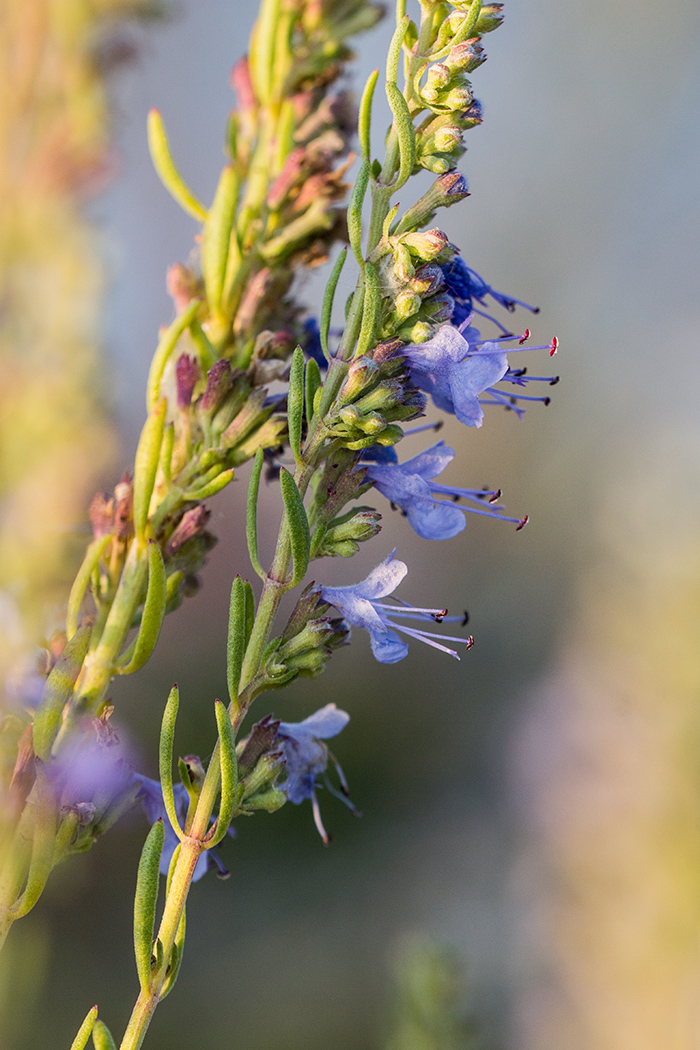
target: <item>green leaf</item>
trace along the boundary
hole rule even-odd
[[[296,586],[303,578],[307,571],[310,554],[310,533],[308,520],[301,495],[292,475],[283,467],[280,473],[280,483],[289,529],[293,561],[293,574],[289,586]]]
[[[163,557],[158,543],[153,540],[148,540],[148,585],[139,629],[133,648],[127,651],[131,653],[128,663],[117,667],[117,673],[124,675],[132,674],[142,668],[151,656],[157,642],[165,614],[167,595],[167,584]]]
[[[255,622],[256,608],[255,596],[250,582],[246,580],[244,584],[246,599],[245,638],[245,646],[248,646]]]
[[[71,1046],[70,1050],[84,1050],[91,1033],[97,1017],[98,1011],[98,1006],[94,1005],[86,1016]]]
[[[159,885],[159,867],[163,848],[165,831],[163,820],[159,818],[151,828],[143,848],[138,868],[134,910],[134,948],[138,975],[142,991],[147,992],[150,983],[156,909]]]
[[[354,185],[348,206],[347,217],[348,236],[351,248],[360,267],[364,269],[364,259],[362,249],[362,210],[368,184],[370,172],[370,162],[366,159],[362,163]]]
[[[206,499],[210,499],[229,484],[233,479],[235,474],[234,467],[220,472],[211,480],[199,487],[194,487],[185,491],[182,496],[186,499],[199,502]]]
[[[237,708],[241,673],[246,647],[246,589],[241,577],[237,575],[233,581],[231,591],[229,613],[227,641],[227,679],[228,691],[231,704]]]
[[[322,388],[322,380],[319,366],[315,359],[311,358],[307,362],[306,367],[305,390],[305,401],[307,426],[310,426],[314,415],[314,408],[316,393]]]
[[[354,356],[359,357],[372,348],[375,342],[375,332],[379,319],[381,307],[381,288],[378,273],[374,265],[368,262],[365,266],[365,284],[362,322]]]
[[[201,257],[203,275],[207,300],[212,311],[218,314],[220,310],[231,238],[235,217],[239,186],[237,172],[232,164],[225,166],[220,177],[214,199],[203,231]]]
[[[163,438],[167,401],[163,398],[154,405],[142,430],[137,449],[134,468],[133,512],[134,528],[137,538],[143,539],[147,527],[150,502],[153,493]]]
[[[147,405],[149,413],[154,409],[160,398],[160,386],[165,368],[180,338],[184,332],[192,323],[202,304],[200,299],[194,299],[174,320],[168,328],[163,332],[156,350],[150,367],[147,388]]]
[[[369,162],[371,146],[370,141],[371,119],[371,112],[373,96],[379,73],[379,69],[375,69],[369,76],[366,82],[360,102],[358,125],[358,134],[362,158]]]
[[[334,264],[326,286],[321,312],[320,339],[323,352],[326,359],[330,362],[330,355],[328,341],[334,297],[339,277],[347,257],[347,247],[343,247]]]
[[[171,690],[166,705],[162,721],[159,748],[159,770],[163,799],[166,812],[173,829],[180,840],[184,838],[184,832],[180,826],[175,804],[172,774],[173,749],[175,728],[179,704],[179,691],[178,686],[174,685]]]
[[[37,902],[45,887],[53,866],[57,828],[56,823],[56,805],[52,786],[48,782],[45,772],[41,769],[36,782],[36,803],[34,807],[34,825],[31,860],[27,876],[26,886],[21,896],[10,910],[10,915],[15,919],[25,916]]]
[[[69,597],[66,621],[66,633],[69,640],[73,637],[77,629],[80,608],[92,576],[106,547],[112,541],[112,536],[108,533],[93,540],[87,550],[85,557],[72,586]]]
[[[289,380],[287,418],[288,416],[289,445],[296,463],[301,466],[301,446],[304,405],[304,356],[301,347],[297,346],[292,357]]]
[[[263,449],[257,449],[249,482],[247,505],[246,534],[250,560],[255,572],[264,580],[266,575],[259,562],[257,536],[257,504],[260,481],[264,458]]]
[[[96,1019],[92,1031],[92,1039],[95,1050],[117,1050],[115,1042],[108,1028],[100,1019]]]
[[[409,107],[402,93],[395,84],[389,81],[386,85],[386,93],[393,115],[399,146],[400,161],[399,172],[390,187],[394,190],[398,190],[407,182],[413,171],[416,160],[416,141],[415,130]]]
[[[87,652],[91,634],[91,625],[84,625],[77,630],[65,647],[60,657],[48,677],[44,686],[40,706],[35,716],[32,731],[34,752],[40,760],[47,761],[60,723],[64,707],[70,701]]]
[[[207,212],[203,205],[199,202],[185,182],[177,168],[171,154],[169,143],[160,112],[155,108],[150,110],[148,117],[148,141],[151,157],[156,171],[165,187],[185,211],[197,220],[204,222],[207,217]]]
[[[225,706],[220,700],[215,700],[215,712],[219,735],[220,750],[221,792],[219,813],[212,838],[206,841],[207,848],[212,848],[222,841],[228,830],[237,802],[238,773],[235,743],[235,738],[230,718]]]

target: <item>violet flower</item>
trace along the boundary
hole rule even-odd
[[[299,723],[280,722],[275,743],[281,747],[287,770],[287,779],[282,788],[291,802],[298,805],[307,799],[311,799],[315,824],[325,844],[331,841],[321,821],[320,811],[316,795],[317,777],[321,776],[327,789],[347,805],[355,815],[359,815],[347,796],[347,784],[341,768],[322,741],[339,734],[349,721],[349,715],[330,703]],[[329,757],[334,762],[339,778],[342,794],[334,788],[326,773]]]
[[[443,325],[432,338],[422,343],[403,347],[401,353],[408,358],[412,379],[420,389],[431,395],[437,407],[456,416],[459,421],[469,426],[481,427],[484,414],[478,397],[503,378],[508,369],[508,361],[505,353],[497,342],[482,341],[477,329],[470,327],[460,330],[450,325]]]
[[[475,513],[515,523],[520,530],[527,521],[527,517],[520,519],[504,516],[495,501],[501,496],[500,491],[465,489],[436,483],[432,480],[445,469],[455,456],[454,450],[440,441],[425,451],[402,464],[387,462],[371,463],[365,476],[393,505],[401,508],[415,532],[423,538],[437,540],[452,538],[465,528],[465,513]],[[465,499],[482,506],[457,506],[453,500]],[[443,495],[447,499],[437,499]],[[485,503],[491,504],[487,510]]]
[[[373,654],[378,661],[384,663],[396,663],[408,654],[408,644],[398,636],[399,631],[459,659],[457,652],[442,644],[443,640],[465,644],[470,649],[474,639],[439,635],[423,630],[396,623],[396,619],[411,619],[430,622],[461,621],[461,617],[446,617],[447,609],[417,608],[405,604],[389,605],[379,601],[394,591],[408,571],[406,564],[394,559],[395,551],[370,573],[366,579],[355,585],[340,587],[321,587],[322,600],[336,607],[349,624],[364,628],[370,635]]]

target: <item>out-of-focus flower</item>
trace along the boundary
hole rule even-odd
[[[358,816],[357,812],[347,795],[347,784],[341,768],[323,741],[339,734],[349,721],[349,715],[330,703],[299,723],[280,722],[277,734],[276,745],[281,748],[287,769],[287,780],[282,786],[290,801],[298,805],[309,798],[312,803],[315,824],[325,844],[331,841],[322,823],[316,794],[317,778],[321,775],[326,787],[332,794],[339,798]],[[329,757],[333,760],[338,773],[342,794],[334,788],[326,773]]]
[[[164,845],[160,862],[160,873],[167,876],[171,860],[179,841],[166,812],[160,783],[139,774],[134,774],[134,779],[140,786],[138,798],[141,802],[148,820],[152,825],[159,819],[163,820],[165,831]],[[192,881],[197,881],[215,867],[220,878],[227,878],[229,873],[214,850],[204,851],[197,863]],[[175,807],[180,824],[184,829],[189,805],[189,795],[184,783],[174,785]],[[230,828],[228,834],[233,836],[236,832]]]
[[[379,601],[394,591],[409,570],[404,563],[394,558],[395,551],[358,584],[341,587],[321,587],[322,600],[336,607],[351,625],[361,627],[369,632],[373,653],[378,661],[384,663],[394,663],[404,658],[408,652],[408,644],[398,636],[397,630],[459,659],[458,653],[444,645],[441,641],[451,641],[471,647],[474,639],[440,635],[394,622],[398,618],[440,623],[446,620],[454,622],[462,617],[447,617],[447,609],[422,608],[405,605],[388,605]]]

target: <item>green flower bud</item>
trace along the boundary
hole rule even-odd
[[[448,153],[462,144],[462,133],[460,129],[454,126],[447,126],[437,131],[433,138],[434,147],[436,152],[443,153]]]
[[[374,361],[368,356],[364,355],[351,362],[345,379],[338,395],[337,404],[342,406],[354,401],[371,382],[378,372],[378,368]]]
[[[394,259],[394,269],[397,276],[402,282],[410,281],[414,274],[414,268],[411,259],[410,252],[406,245],[399,243],[394,250],[393,261]]]
[[[453,47],[443,62],[449,69],[467,73],[472,72],[487,59],[478,39],[472,39],[463,42]]]
[[[417,313],[421,306],[422,301],[420,296],[411,290],[406,290],[399,293],[396,298],[394,305],[396,318],[400,321],[403,321]]]
[[[411,233],[402,237],[402,242],[416,255],[424,261],[429,262],[436,258],[449,244],[449,240],[444,232],[436,228],[432,230]]]
[[[337,519],[337,523],[332,523],[324,540],[324,549],[326,543],[334,544],[349,540],[362,542],[377,534],[381,529],[379,523],[381,516],[378,512],[368,509],[355,512],[351,511],[341,519]]]
[[[501,24],[504,18],[503,11],[503,4],[496,3],[482,5],[478,19],[475,28],[475,34],[480,35],[497,29]]]
[[[452,76],[452,71],[445,65],[441,63],[436,63],[429,70],[425,85],[421,92],[422,99],[428,104],[439,101],[440,98],[449,84]]]

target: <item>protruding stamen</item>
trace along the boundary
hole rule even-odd
[[[322,840],[324,846],[329,846],[332,837],[327,833],[323,824],[317,799],[315,790],[312,790],[311,794],[312,810],[315,825]]]
[[[516,527],[516,531],[520,531],[529,521],[529,515],[525,515],[520,521]]]
[[[519,345],[523,345],[527,340],[530,336],[530,329],[526,328],[524,332],[518,341]]]

